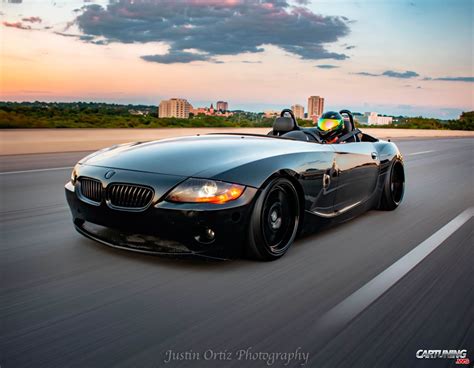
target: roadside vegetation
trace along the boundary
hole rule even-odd
[[[201,115],[197,116],[192,116],[188,119],[168,118],[157,118],[157,106],[135,105],[123,105],[99,103],[22,103],[0,102],[0,128],[127,128],[151,128],[174,127],[268,127],[272,125],[273,119],[265,119],[262,114],[243,112],[237,112],[231,117],[227,118]]]
[[[157,106],[137,105],[126,105],[99,103],[46,103],[42,102],[24,103],[0,102],[0,129],[23,128],[143,128],[184,127],[272,127],[273,119],[265,118],[263,113],[254,113],[242,111],[234,111],[234,115],[228,118],[202,115],[192,116],[188,119],[166,118],[157,118]],[[474,112],[466,112],[457,120],[442,120],[419,117],[398,117],[395,124],[383,126],[377,126],[377,128],[441,129],[474,130]],[[312,126],[312,121],[299,120],[300,126]]]
[[[444,129],[453,130],[474,130],[474,111],[469,112],[463,112],[458,120],[443,120],[431,118],[417,117],[395,117],[397,121],[389,125],[384,125],[370,126],[359,124],[360,127],[383,128],[415,129],[427,129],[446,130]]]

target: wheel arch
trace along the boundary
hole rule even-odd
[[[265,188],[273,179],[278,178],[285,178],[289,180],[294,186],[298,196],[299,208],[299,226],[298,233],[300,232],[303,225],[304,220],[305,208],[305,197],[303,188],[298,178],[298,174],[294,170],[288,169],[280,169],[269,176],[264,182],[261,187],[261,189]]]
[[[396,157],[393,161],[393,166],[394,168],[399,167],[401,168],[401,173],[403,176],[403,180],[406,181],[406,176],[405,172],[404,163],[402,159],[398,157]]]

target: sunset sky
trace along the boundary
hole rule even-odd
[[[306,107],[308,95],[325,96],[327,109],[349,108],[355,111],[375,111],[388,114],[418,115],[451,118],[458,117],[461,111],[474,110],[474,93],[473,0],[429,0],[344,1],[270,0],[255,1],[223,0],[130,0],[126,1],[46,0],[2,0],[0,16],[1,62],[1,101],[103,101],[107,102],[157,104],[162,98],[185,97],[196,107],[207,105],[218,100],[228,100],[230,109],[257,111],[283,108],[299,102]]]

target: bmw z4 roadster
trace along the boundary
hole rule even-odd
[[[73,169],[70,182],[65,185],[66,196],[77,231],[89,238],[114,247],[153,254],[238,254],[261,260],[275,260],[286,253],[298,234],[311,232],[352,218],[370,209],[393,210],[399,206],[404,194],[405,176],[402,155],[394,143],[380,140],[365,134],[355,127],[353,116],[348,110],[325,113],[314,128],[301,128],[290,110],[283,110],[268,135],[242,134],[211,134],[118,145],[98,151],[82,159]]]

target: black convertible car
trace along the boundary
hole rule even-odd
[[[67,199],[76,229],[83,235],[110,246],[147,253],[168,254],[242,254],[261,260],[274,260],[285,254],[299,233],[310,232],[351,218],[370,209],[393,210],[399,205],[403,197],[405,180],[402,155],[394,143],[380,140],[363,133],[355,127],[352,115],[347,109],[340,112],[344,115],[344,134],[333,144],[325,144],[315,128],[300,128],[291,110],[283,110],[268,135],[243,134],[211,134],[118,145],[98,151],[82,159],[75,167],[65,189]]]

